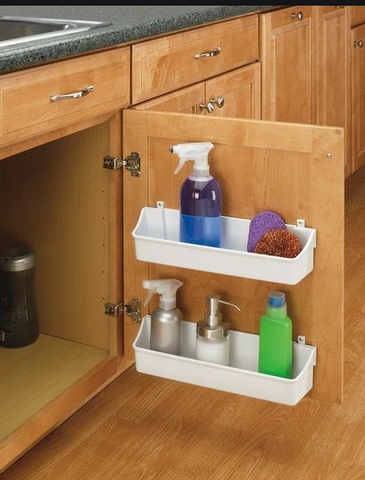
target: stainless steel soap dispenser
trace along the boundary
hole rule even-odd
[[[206,301],[206,311],[205,320],[197,324],[197,332],[196,359],[204,361],[224,365],[229,365],[229,324],[223,321],[222,322],[221,304],[232,306],[241,312],[241,310],[237,305],[221,300],[219,296],[207,296]]]

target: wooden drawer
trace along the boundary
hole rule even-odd
[[[259,55],[258,40],[258,15],[246,17],[181,33],[135,45],[132,48],[132,104],[136,103],[202,80],[237,67],[257,60]],[[196,58],[197,54],[216,50],[218,47],[222,50],[215,56]]]
[[[350,6],[351,10],[351,27],[354,27],[360,25],[365,22],[365,6]]]
[[[294,6],[281,10],[277,12],[266,14],[271,16],[272,22],[271,28],[275,28],[294,23],[294,22],[298,22],[312,16],[312,6]]]
[[[0,96],[2,100],[0,106],[0,145],[15,142],[105,113],[130,105],[130,52],[128,47],[106,52],[98,53],[41,67],[36,67],[23,72],[17,72],[0,77]],[[81,98],[63,99],[51,102],[51,95],[66,94],[81,91],[88,86],[93,86],[94,90]]]

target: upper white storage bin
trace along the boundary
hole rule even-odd
[[[179,211],[170,209],[146,207],[142,210],[136,227],[132,233],[135,245],[136,258],[142,261],[246,278],[292,285],[296,284],[313,270],[314,256],[314,249],[316,245],[316,230],[311,228],[299,227],[292,225],[287,225],[288,230],[296,234],[302,243],[303,249],[297,257],[292,259],[251,253],[247,252],[247,242],[249,230],[250,220],[222,216],[222,248],[216,248],[179,242]]]

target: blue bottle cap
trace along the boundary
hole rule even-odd
[[[275,291],[269,293],[268,304],[270,307],[274,307],[278,308],[282,307],[286,305],[285,298],[285,294],[282,292]]]

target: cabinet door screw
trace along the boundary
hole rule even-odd
[[[326,157],[329,159],[333,158],[332,157],[332,154],[331,153],[327,153]]]

